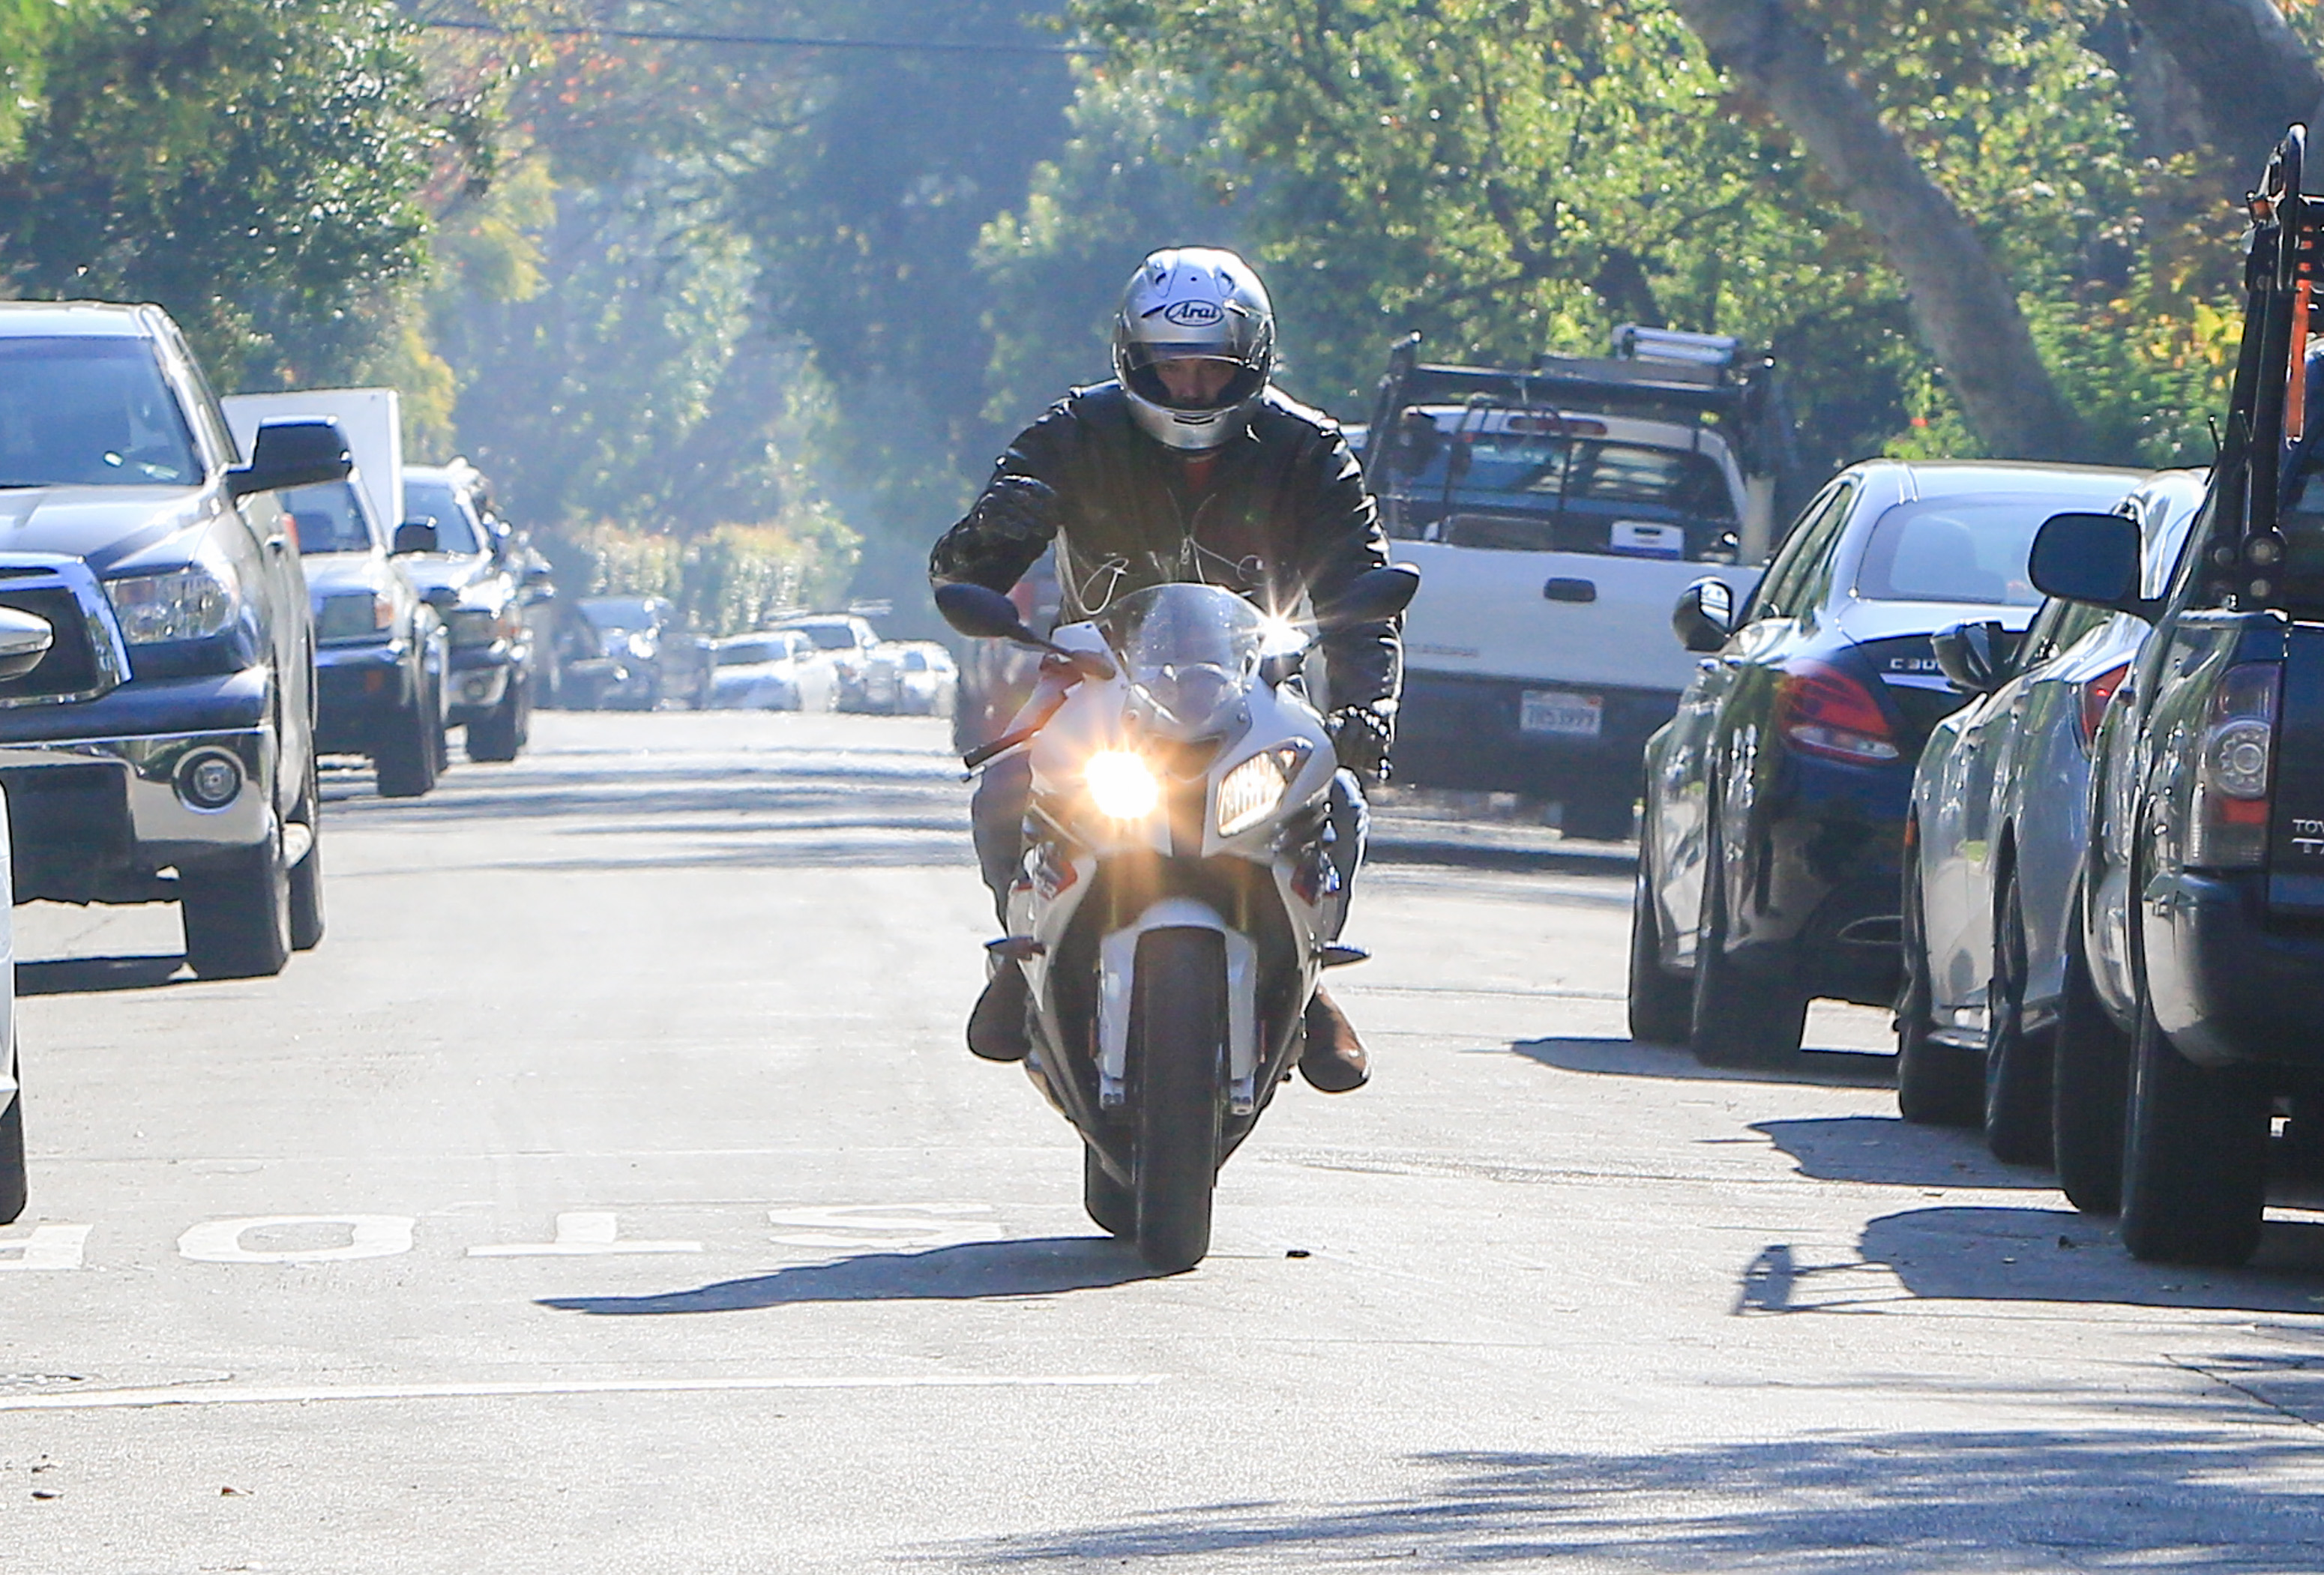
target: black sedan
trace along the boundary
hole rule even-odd
[[[1703,656],[1674,717],[1647,742],[1628,1010],[1634,1038],[1689,1044],[1707,1064],[1768,1064],[1797,1053],[1809,1000],[1820,997],[1886,1006],[1897,990],[1902,841],[1916,758],[1932,726],[1964,701],[1938,670],[1930,635],[1954,622],[1990,620],[2021,634],[2043,599],[2026,576],[2028,545],[2052,512],[2111,509],[2143,479],[2137,472],[2071,466],[1873,461],[1843,471],[1807,507],[1749,599],[1737,611],[1718,582],[1701,582],[1683,597],[1673,621],[1684,644]]]

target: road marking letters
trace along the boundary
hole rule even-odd
[[[87,1225],[62,1224],[34,1227],[28,1238],[18,1241],[0,1242],[0,1271],[30,1271],[72,1270],[83,1267],[85,1244],[92,1228]]]
[[[411,1249],[416,1221],[408,1216],[350,1215],[275,1216],[206,1221],[189,1229],[179,1239],[180,1256],[198,1262],[290,1264],[336,1262],[400,1255]],[[311,1228],[343,1228],[348,1239],[332,1246],[274,1250],[253,1250],[242,1245],[244,1235],[262,1229]]]
[[[618,1238],[617,1216],[611,1212],[573,1211],[556,1215],[555,1239],[549,1243],[479,1245],[466,1248],[470,1257],[592,1256],[632,1254],[696,1253],[703,1250],[701,1242],[679,1240],[622,1240]]]

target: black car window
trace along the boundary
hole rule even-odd
[[[844,625],[816,625],[808,627],[803,631],[815,646],[823,649],[853,649],[857,644],[857,639],[853,630]]]
[[[404,484],[405,518],[433,520],[438,530],[438,550],[447,554],[474,555],[483,550],[474,521],[463,506],[456,489],[446,483],[408,479]]]
[[[40,336],[0,339],[0,485],[193,485],[203,480],[204,469],[182,410],[156,359],[153,346],[143,338]]]
[[[1628,444],[1587,442],[1580,445],[1569,470],[1565,491],[1567,501],[1642,506],[1682,513],[1696,519],[1731,524],[1735,519],[1732,497],[1719,465],[1705,454]]]
[[[1796,616],[1804,603],[1799,594],[1803,584],[1826,553],[1830,544],[1848,517],[1858,489],[1852,482],[1841,482],[1811,504],[1794,525],[1764,577],[1740,622],[1764,618]]]
[[[2025,671],[2075,644],[2112,616],[2111,609],[2053,599],[2045,603],[2029,629],[2015,660],[2016,670]]]
[[[1947,603],[2034,607],[2043,599],[2027,576],[2027,557],[2034,534],[2064,502],[2055,497],[1981,495],[1924,499],[1898,504],[1883,513],[1867,540],[1854,586],[1858,597],[1871,601]]]
[[[371,551],[374,545],[366,519],[349,483],[340,483],[290,489],[282,495],[284,506],[291,517],[300,553],[307,556]]]

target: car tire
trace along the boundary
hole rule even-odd
[[[2094,1215],[2114,1215],[2120,1207],[2132,1042],[2107,1013],[2091,980],[2077,925],[2069,936],[2064,988],[2054,1045],[2051,1112],[2053,1161],[2061,1188],[2079,1211]]]
[[[1990,1153],[2006,1164],[2047,1166],[2052,1162],[2051,1125],[2052,1043],[2049,1034],[2029,1035],[2024,1028],[2024,993],[2028,970],[2021,887],[2014,867],[2005,878],[1994,930],[1993,953],[1988,976],[1987,1049],[1983,1067],[1982,1130]]]
[[[2123,1181],[2121,1237],[2131,1255],[2143,1261],[2221,1266],[2241,1265],[2257,1249],[2264,1225],[2273,1106],[2264,1084],[2245,1069],[2200,1068],[2178,1053],[2143,996],[2132,1054],[2134,1068]]]
[[[442,731],[440,706],[437,705],[434,686],[423,672],[411,706],[390,718],[385,733],[373,754],[376,791],[383,798],[411,798],[426,796],[437,784],[441,768],[439,736]]]
[[[290,871],[284,867],[281,834],[278,827],[263,843],[207,867],[181,870],[178,881],[187,961],[198,977],[208,980],[268,977],[281,972],[291,952]]]
[[[1973,1127],[1982,1119],[1981,1069],[1975,1055],[1934,1042],[1931,1019],[1932,996],[1927,972],[1925,926],[1916,837],[1908,837],[1902,886],[1901,981],[1895,1018],[1898,1050],[1897,1076],[1899,1114],[1908,1124]]]
[[[512,674],[503,700],[487,715],[466,727],[466,754],[472,763],[504,763],[516,760],[528,741],[530,709],[529,677],[520,672]]]
[[[1782,968],[1760,969],[1740,962],[1726,947],[1727,927],[1720,854],[1715,832],[1705,860],[1703,914],[1697,942],[1688,1044],[1698,1061],[1705,1066],[1729,1068],[1779,1066],[1795,1058],[1803,1044],[1808,998]]]
[[[27,1205],[29,1193],[20,1085],[11,1095],[5,1108],[0,1110],[0,1225],[11,1224],[21,1216]],[[17,1068],[12,1058],[12,1077]]]
[[[321,842],[320,796],[312,762],[308,768],[308,782],[300,806],[294,809],[293,819],[306,826],[309,838],[309,851],[290,871],[290,940],[293,951],[311,951],[321,944],[326,929]]]
[[[1627,1003],[1628,1030],[1633,1042],[1681,1046],[1688,1042],[1692,1023],[1692,996],[1691,979],[1672,973],[1664,967],[1658,919],[1646,862],[1642,855],[1635,880]]]

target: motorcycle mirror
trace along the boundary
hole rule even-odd
[[[1420,572],[1411,565],[1392,565],[1360,573],[1328,607],[1319,610],[1319,622],[1341,625],[1384,621],[1405,612],[1416,594],[1420,583]]]
[[[1007,596],[974,583],[952,583],[936,587],[933,594],[937,610],[953,629],[972,638],[1012,640],[1038,646],[1047,645],[1025,627],[1015,605]]]

